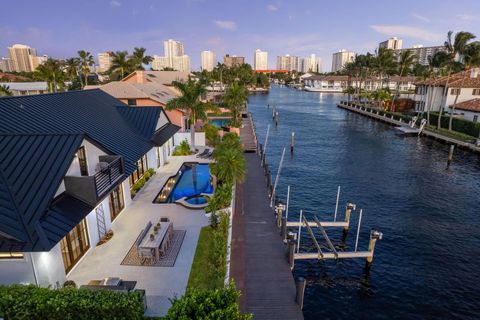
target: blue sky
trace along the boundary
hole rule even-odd
[[[311,0],[281,1],[232,1],[186,0],[164,1],[143,0],[131,1],[124,0],[42,1],[21,0],[2,3],[0,14],[0,56],[7,56],[7,47],[15,43],[27,44],[38,49],[38,53],[60,58],[74,56],[80,48],[96,53],[108,50],[131,50],[136,46],[147,47],[147,54],[163,55],[163,40],[171,38],[184,42],[187,54],[191,56],[193,69],[199,69],[201,50],[213,50],[219,60],[227,53],[245,56],[248,63],[253,63],[253,53],[256,47],[269,52],[269,67],[274,68],[277,55],[291,54],[303,57],[313,53],[321,57],[323,70],[329,72],[331,65],[331,54],[343,48],[360,53],[374,50],[379,42],[391,36],[398,36],[404,40],[404,48],[420,43],[426,46],[443,44],[448,30],[466,30],[480,36],[480,0],[437,1],[427,0],[375,1],[371,0],[355,1],[315,1]]]

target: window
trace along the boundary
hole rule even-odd
[[[118,187],[111,192],[109,198],[109,202],[111,221],[115,221],[114,220],[120,213],[123,210],[124,206],[124,199],[123,188],[121,184]]]
[[[84,146],[81,146],[77,152],[77,156],[79,161],[80,171],[82,176],[88,176],[88,169],[86,157],[85,148]]]
[[[480,89],[476,88],[478,89],[473,89],[472,95],[480,95]]]
[[[131,174],[129,178],[130,182],[130,187],[134,187],[132,186],[142,177],[144,173],[148,170],[147,159],[146,155],[145,154],[142,158],[137,161],[136,165],[137,167],[135,171]]]
[[[474,115],[473,118],[473,122],[478,122],[478,115]]]
[[[90,247],[87,231],[86,219],[84,219],[76,226],[60,241],[62,257],[63,259],[65,270],[68,273],[80,259],[88,250]]]
[[[460,94],[461,90],[460,88],[453,88],[450,90],[450,94],[453,95],[455,95]]]
[[[128,105],[132,106],[136,106],[137,104],[136,99],[128,99],[127,102]]]
[[[19,259],[24,259],[24,254],[20,252],[1,252],[0,255],[0,260]]]

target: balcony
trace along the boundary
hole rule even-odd
[[[121,156],[114,156],[107,155],[103,156],[99,156],[99,162],[97,166],[97,172],[92,176],[65,176],[64,180],[66,193],[93,206],[94,206],[110,191],[114,188],[124,175],[124,171],[123,160]]]

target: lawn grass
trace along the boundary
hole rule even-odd
[[[213,230],[209,225],[201,229],[199,238],[187,286],[187,290],[191,288],[210,289],[214,289],[223,287],[224,281],[224,277],[218,274],[218,272],[214,272],[214,268],[211,264],[212,258],[214,254],[213,235]]]

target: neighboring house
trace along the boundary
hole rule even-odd
[[[457,107],[459,103],[480,98],[480,68],[472,68],[467,74],[465,80],[463,80],[463,72],[453,74],[449,77],[445,76],[432,80],[418,82],[415,97],[416,103],[415,110],[418,112],[426,112],[427,108],[431,111],[438,111],[441,109],[447,113],[451,110],[450,106],[454,104],[458,92],[458,94]]]
[[[18,96],[38,94],[48,93],[48,86],[47,82],[0,82],[0,86],[4,85],[4,86],[8,87],[11,92],[12,92],[13,96]]]
[[[388,87],[394,93],[397,89],[398,84],[400,92],[407,92],[415,90],[415,84],[416,78],[409,76],[405,77],[393,76],[385,79],[373,78],[362,79],[361,84],[359,79],[345,75],[315,75],[308,77],[302,79],[305,85],[304,89],[307,91],[322,92],[342,92],[349,86],[355,87],[358,84],[363,90],[370,91],[374,91],[378,89]]]
[[[171,71],[135,71],[126,77],[121,81],[116,81],[110,82],[104,85],[96,86],[88,86],[84,89],[98,88],[104,91],[130,106],[159,106],[164,108],[168,101],[180,95],[180,93],[171,85],[172,81],[186,81],[189,75],[187,72]],[[188,120],[188,116],[185,111],[179,110],[164,110],[172,123],[179,126],[182,133],[189,128]]]
[[[166,163],[172,147],[172,137],[179,128],[171,123],[160,107],[145,107],[131,108],[100,90],[87,90],[19,97],[0,97],[0,216],[0,283],[34,283],[41,286],[61,286],[66,279],[66,275],[99,241],[115,220],[131,202],[130,187],[150,168],[156,169]]]
[[[458,103],[457,103],[455,112],[456,116],[458,113],[463,119],[475,122],[480,122],[480,98],[475,98],[477,99],[468,100]],[[451,105],[450,104],[449,109],[450,114],[453,106]]]

